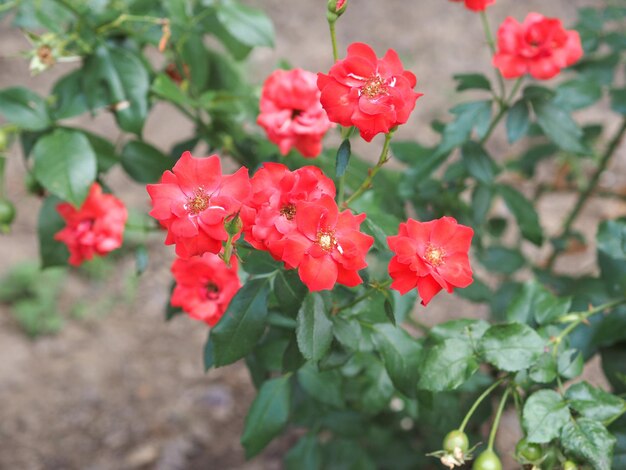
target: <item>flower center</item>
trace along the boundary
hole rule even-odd
[[[303,110],[297,109],[293,109],[291,115],[291,120],[294,120],[303,113]]]
[[[322,230],[317,233],[317,244],[324,250],[328,252],[332,250],[337,244],[337,240],[335,239],[333,231]]]
[[[445,252],[442,248],[436,247],[430,244],[426,249],[424,257],[428,263],[434,267],[437,267],[443,264],[445,259]]]
[[[205,287],[208,301],[209,300],[216,300],[219,296],[219,288],[215,283],[211,282],[209,282]]]
[[[361,93],[369,98],[374,98],[386,92],[387,88],[384,81],[380,76],[376,75],[367,80],[366,84],[361,88]]]
[[[288,220],[293,220],[296,214],[296,206],[293,204],[287,204],[280,209],[280,214],[286,218]]]
[[[209,207],[209,202],[210,198],[205,192],[203,188],[198,188],[193,195],[188,197],[187,201],[186,208],[191,214],[195,215],[205,210]]]

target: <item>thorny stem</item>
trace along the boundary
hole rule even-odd
[[[504,381],[504,377],[495,382],[481,394],[475,402],[465,416],[461,424],[458,429],[463,432],[469,421],[471,417],[478,407],[487,396]]]
[[[556,356],[560,344],[563,340],[566,337],[581,324],[586,322],[592,316],[605,310],[609,310],[622,304],[626,304],[626,298],[621,299],[609,302],[590,309],[584,312],[573,312],[566,315],[561,319],[561,322],[566,322],[570,323],[567,327],[562,330],[559,335],[553,338],[552,341],[554,343],[553,352],[553,356]]]
[[[380,154],[378,162],[375,167],[368,170],[368,175],[358,189],[346,200],[345,205],[349,205],[353,201],[356,199],[363,193],[370,188],[374,177],[382,167],[389,159],[389,147],[391,139],[393,135],[393,131],[391,131],[385,135],[385,139],[383,147]]]
[[[602,173],[605,171],[611,158],[619,146],[626,132],[626,119],[624,119],[621,126],[608,145],[600,161],[585,190],[580,195],[574,207],[564,222],[560,234],[557,238],[563,238],[568,236],[574,223],[590,197],[594,193]],[[546,269],[551,270],[557,258],[564,249],[555,247],[550,257],[546,263]]]
[[[492,451],[500,421],[507,399],[510,392],[510,388],[507,388],[504,394],[501,399],[491,430],[488,443],[488,450]]]
[[[488,43],[492,55],[496,55],[496,45],[494,37],[491,30],[487,16],[484,10],[480,14],[481,20],[487,43]],[[505,85],[504,80],[499,70],[496,70],[496,73],[500,89],[501,95],[501,99],[504,100],[505,94]]]

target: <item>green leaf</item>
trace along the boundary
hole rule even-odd
[[[142,141],[131,141],[126,144],[121,153],[121,162],[122,166],[128,175],[136,181],[140,183],[155,183],[159,181],[163,173],[167,170],[171,170],[176,161],[170,158],[154,147]]]
[[[457,388],[469,379],[478,369],[479,364],[474,355],[472,347],[468,341],[453,339],[447,339],[431,348],[425,352],[420,370],[421,374],[418,384],[418,389],[424,390],[435,391],[453,390]]]
[[[308,362],[297,373],[298,380],[303,389],[313,398],[322,403],[339,408],[344,407],[344,401],[342,389],[342,375],[336,370],[318,371],[314,363]]]
[[[534,382],[541,383],[552,383],[557,377],[557,365],[554,356],[550,353],[543,353],[538,360],[529,370],[529,376]]]
[[[87,138],[83,133],[67,129],[56,129],[55,131],[40,138],[33,149],[34,157],[34,164],[33,173],[37,180],[51,193],[79,207],[86,197],[92,184],[96,178],[97,164],[96,156]]]
[[[316,361],[320,360],[327,352],[331,344],[333,336],[332,330],[333,324],[326,314],[324,303],[322,297],[316,293],[310,293],[305,299],[298,313],[296,334],[299,348],[305,358],[309,360]]]
[[[90,109],[95,109],[100,105],[103,89],[109,105],[114,111],[117,122],[121,129],[140,135],[148,112],[148,93],[150,86],[149,75],[143,63],[132,51],[120,47],[110,48],[100,44],[94,51],[93,55],[87,57],[84,67],[82,87],[87,99]]]
[[[456,319],[435,325],[429,332],[428,336],[428,340],[433,342],[440,343],[448,339],[459,339],[472,342],[477,342],[490,327],[489,323],[483,320],[465,319]]]
[[[516,142],[527,134],[530,126],[529,113],[530,113],[527,101],[523,99],[519,99],[508,111],[506,123],[507,135],[509,143],[513,143]]]
[[[455,114],[456,118],[453,122],[447,124],[442,135],[442,140],[437,150],[436,154],[441,155],[464,143],[468,140],[473,129],[476,129],[480,137],[485,131],[490,121],[492,104],[491,100],[484,100],[482,101],[470,102],[461,104],[451,109],[451,113]]]
[[[274,44],[274,29],[271,21],[262,10],[246,6],[232,0],[224,0],[217,6],[217,18],[222,25],[232,36],[243,44],[250,46],[265,46],[272,47]]]
[[[274,283],[274,292],[283,312],[290,315],[295,315],[301,307],[304,298],[309,289],[302,283],[296,270],[280,270],[277,274]]]
[[[492,206],[494,191],[491,185],[477,184],[474,189],[472,196],[472,214],[475,225],[482,225],[486,218]]]
[[[582,373],[584,362],[582,352],[576,349],[568,349],[560,353],[557,364],[558,374],[566,379],[572,379],[578,376]]]
[[[504,200],[507,206],[516,219],[522,233],[523,237],[530,241],[539,247],[543,241],[543,232],[540,224],[538,215],[533,206],[520,192],[509,186],[499,185],[497,188],[498,192]]]
[[[561,316],[569,312],[572,300],[571,297],[558,298],[550,292],[535,280],[530,280],[525,283],[523,288],[514,298],[506,312],[506,318],[510,321],[529,324],[534,320],[540,325],[552,322]]]
[[[301,354],[298,347],[296,338],[292,337],[289,342],[284,352],[282,359],[282,368],[283,372],[292,372],[298,370],[306,361],[304,357]]]
[[[559,436],[562,427],[571,420],[570,414],[566,404],[562,397],[556,392],[552,390],[539,390],[531,395],[526,401],[523,410],[523,425],[526,432],[528,442],[535,443],[547,443]]]
[[[565,393],[565,397],[570,407],[582,416],[598,421],[608,421],[623,413],[626,409],[626,401],[601,389],[594,387],[586,382],[581,382],[571,386]]]
[[[561,84],[557,87],[554,102],[555,105],[569,111],[581,109],[590,106],[602,98],[602,88],[596,81],[580,78],[568,81]]]
[[[433,154],[434,149],[429,147],[425,147],[414,141],[397,141],[393,140],[390,144],[391,152],[395,158],[411,166],[418,164]]]
[[[462,148],[461,154],[463,163],[468,172],[477,180],[486,184],[491,184],[498,169],[496,164],[481,145],[472,141],[465,144]]]
[[[533,329],[526,325],[517,323],[510,323],[491,326],[485,333],[481,339],[479,349],[487,361],[503,371],[518,371],[528,368],[534,364],[543,352],[544,346],[544,340]]]
[[[335,175],[338,179],[343,176],[348,166],[351,154],[351,146],[349,138],[343,140],[338,149],[336,157],[336,167]]]
[[[66,266],[69,258],[69,251],[64,243],[54,240],[54,235],[65,227],[65,222],[59,214],[56,208],[62,201],[54,196],[49,196],[44,200],[39,213],[37,230],[41,263],[41,267],[44,268],[55,266]]]
[[[619,89],[612,89],[610,93],[611,99],[611,109],[619,114],[626,115],[626,88]]]
[[[288,375],[266,381],[261,387],[258,394],[252,404],[245,421],[243,433],[241,441],[248,459],[256,455],[265,448],[273,438],[280,434],[288,421],[291,398],[291,386]]]
[[[623,295],[626,285],[626,219],[617,219],[619,220],[606,221],[602,222],[599,227],[597,237],[597,248],[598,262],[601,272],[601,276],[606,284],[608,291],[616,295]]]
[[[322,470],[322,452],[317,437],[313,434],[308,434],[302,437],[301,437],[297,444],[290,449],[285,456],[285,464],[286,470]]]
[[[421,354],[422,348],[420,344],[404,330],[388,324],[374,324],[375,333],[374,340],[380,352],[384,364],[390,378],[396,388],[409,397],[414,397],[416,392],[416,387],[419,376],[419,368],[421,360]]]
[[[511,274],[525,265],[525,257],[517,250],[497,245],[488,247],[485,251],[479,253],[479,260],[488,270],[499,273],[507,274]]]
[[[577,460],[589,463],[595,470],[611,470],[611,466],[613,451],[616,441],[615,437],[611,435],[601,423],[587,418],[582,418],[567,422],[564,426],[561,433],[561,442],[566,454],[573,457]]]
[[[347,348],[354,350],[358,350],[362,334],[361,325],[357,320],[345,318],[339,315],[336,315],[331,318],[334,324],[333,333],[339,343],[340,343]]]
[[[458,81],[456,91],[463,91],[469,89],[477,89],[489,91],[491,90],[491,85],[488,79],[483,74],[477,73],[469,73],[465,74],[457,74],[453,75],[453,78]]]
[[[214,348],[210,332],[203,348],[203,360],[204,368],[205,372],[214,366]]]
[[[51,124],[45,101],[40,96],[28,89],[21,87],[11,87],[0,91],[0,114],[8,121],[15,124],[23,129],[34,131],[40,131],[48,128]]]
[[[78,70],[66,75],[56,82],[51,92],[54,99],[54,105],[52,109],[53,114],[56,119],[65,119],[80,115],[88,111],[87,99],[81,89],[81,71]]]
[[[626,393],[626,344],[622,343],[609,348],[601,349],[602,366],[604,374],[610,383],[614,391],[621,394]]]
[[[570,152],[583,154],[589,151],[583,144],[582,139],[583,134],[581,129],[571,117],[567,110],[559,106],[552,101],[533,101],[533,107],[537,118],[537,122],[547,137],[560,148],[566,151]]]
[[[175,104],[182,106],[186,106],[191,104],[191,101],[187,95],[165,74],[161,72],[155,79],[152,84],[151,91],[160,97]]]
[[[269,292],[270,277],[250,279],[237,293],[231,301],[226,312],[217,325],[213,328],[211,336],[214,346],[215,365],[218,367],[230,364],[245,356],[253,350],[265,329],[265,322],[267,315],[267,300]]]
[[[111,142],[97,135],[86,132],[84,133],[96,155],[97,163],[97,169],[98,173],[103,173],[108,171],[115,165],[120,162],[120,157],[116,154],[115,147]]]

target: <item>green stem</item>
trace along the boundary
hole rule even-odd
[[[495,440],[500,421],[510,390],[511,389],[507,388],[500,402],[491,430],[488,443],[488,450],[493,452],[493,447]]]
[[[557,238],[563,238],[568,236],[574,223],[588,200],[595,190],[601,175],[606,169],[611,158],[619,146],[626,132],[626,119],[624,119],[621,126],[609,143],[600,161],[585,190],[579,196],[574,207],[564,222],[560,234]],[[550,257],[546,263],[546,269],[551,270],[557,258],[563,250],[555,247]]]
[[[133,15],[127,14],[122,14],[111,22],[99,27],[96,31],[97,34],[101,34],[110,30],[116,28],[120,26],[126,22],[138,22],[149,23],[157,25],[163,25],[165,20],[167,19],[154,17]]]
[[[508,96],[504,101],[499,101],[499,112],[492,121],[487,131],[483,137],[480,142],[483,146],[490,137],[493,132],[510,107],[511,102],[517,93],[523,81],[523,77],[520,77],[516,82]]]
[[[330,20],[328,21],[332,45],[333,57],[335,63],[338,59],[338,51],[336,33],[335,25],[336,21],[332,21]]]
[[[392,282],[392,280],[388,280],[383,283],[379,284],[372,284],[368,290],[363,294],[359,296],[352,301],[338,308],[333,312],[337,313],[343,310],[350,308],[364,300],[365,300],[375,293],[387,288]]]
[[[383,147],[380,154],[378,162],[376,166],[368,170],[368,175],[358,189],[346,200],[345,205],[349,205],[353,201],[356,199],[363,193],[370,188],[373,180],[376,175],[382,167],[389,159],[388,155],[390,142],[393,135],[393,131],[391,131],[385,135],[385,139]]]
[[[4,178],[5,170],[6,157],[2,155],[0,155],[0,199],[3,199],[5,195],[5,188],[4,184],[5,184]]]
[[[481,394],[475,402],[465,416],[461,424],[458,429],[463,432],[469,421],[471,417],[478,407],[487,396],[504,381],[504,377],[495,382]]]
[[[483,9],[480,13],[481,20],[487,43],[488,43],[492,56],[496,54],[496,43],[490,27],[488,19],[485,11]],[[504,80],[499,70],[497,68],[496,73],[500,89],[500,94],[502,100],[505,96],[505,85]]]

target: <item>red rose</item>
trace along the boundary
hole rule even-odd
[[[327,195],[323,195],[315,202],[301,201],[296,203],[295,219],[297,230],[293,230],[275,243],[274,248],[278,252],[288,268],[298,268],[300,279],[312,291],[327,290],[332,289],[337,282],[352,287],[363,282],[357,271],[366,267],[365,257],[373,242],[373,237],[360,232],[359,228],[366,214],[355,216],[348,209],[340,213],[334,199]]]
[[[230,269],[218,255],[210,253],[204,253],[203,255],[192,257],[186,260],[178,258],[174,262],[171,268],[176,284],[171,297],[171,305],[180,307],[193,318],[204,322],[212,326],[216,325],[226,310],[231,300],[241,286],[237,271],[237,261],[235,257],[231,258],[231,265]]]
[[[449,0],[455,2],[464,2],[466,7],[467,8],[473,11],[485,11],[486,7],[496,2],[493,0]]]
[[[335,197],[335,187],[333,181],[324,175],[318,167],[306,166],[291,172],[285,165],[274,163],[266,163],[251,179],[251,197],[241,213],[244,226],[245,239],[257,249],[268,250],[276,259],[280,259],[280,254],[274,248],[274,243],[297,228],[295,218],[296,212],[296,203],[300,201],[315,201],[325,194],[333,198]]]
[[[80,265],[83,261],[92,259],[96,255],[102,256],[122,245],[123,235],[128,214],[124,204],[114,196],[109,194],[103,194],[101,187],[98,183],[93,183],[87,197],[79,209],[68,203],[62,203],[57,206],[57,210],[66,223],[66,227],[55,234],[54,239],[66,244],[70,252],[69,264],[76,266]]]
[[[348,47],[347,58],[338,61],[332,66],[328,75],[319,73],[317,83],[321,93],[321,102],[330,120],[346,127],[355,126],[359,129],[362,138],[369,142],[378,133],[387,133],[393,128],[406,122],[415,106],[415,102],[423,94],[412,91],[416,84],[415,74],[404,70],[396,52],[390,48],[382,59],[377,58],[374,51],[367,44],[355,43]]]
[[[461,225],[452,217],[444,217],[433,221],[423,223],[412,219],[399,225],[399,235],[387,237],[388,243],[395,256],[390,260],[389,273],[393,280],[391,287],[403,294],[416,287],[422,299],[422,304],[426,305],[443,288],[452,293],[454,287],[466,287],[472,283],[472,272],[469,262],[468,253],[474,231],[469,227]]]
[[[224,226],[224,219],[239,212],[243,201],[249,196],[250,186],[247,168],[241,168],[233,175],[222,175],[219,156],[215,155],[205,158],[195,158],[185,151],[172,170],[164,172],[160,183],[147,185],[147,190],[152,200],[153,208],[149,214],[159,221],[168,231],[165,244],[176,244],[176,252],[179,257],[186,258],[207,252],[219,253],[222,248],[222,243],[229,238]]]
[[[493,65],[498,68],[505,78],[516,78],[528,73],[536,79],[543,80],[552,78],[559,73],[561,69],[570,66],[579,60],[583,54],[583,50],[578,32],[564,29],[559,19],[553,18],[547,18],[537,13],[529,13],[522,24],[518,23],[513,17],[507,17],[497,32],[498,51],[493,58]]]
[[[278,145],[281,153],[285,156],[293,146],[305,157],[316,157],[321,153],[323,136],[332,125],[320,103],[320,93],[316,85],[316,77],[314,73],[299,69],[292,70],[276,70],[267,79],[264,84],[260,101],[260,114],[257,121],[265,130],[270,141]]]

